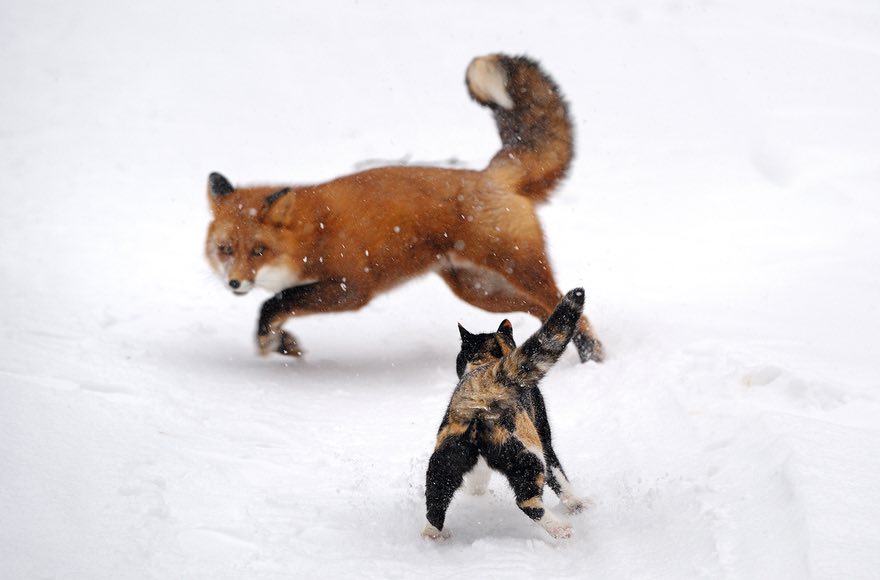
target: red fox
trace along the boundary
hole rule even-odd
[[[261,308],[256,336],[260,353],[303,354],[297,340],[281,326],[290,318],[319,313],[358,310],[375,296],[425,272],[437,272],[458,297],[489,312],[525,311],[545,321],[561,298],[545,250],[544,236],[534,206],[544,201],[566,173],[573,155],[572,127],[566,105],[555,82],[530,58],[496,54],[475,58],[466,69],[466,84],[471,97],[493,112],[503,145],[484,170],[405,166],[381,167],[345,176],[318,185],[235,187],[219,173],[209,175],[208,194],[213,216],[207,232],[206,253],[209,264],[235,294],[246,294],[256,285],[275,293]],[[573,341],[582,362],[603,360],[604,351],[585,316],[581,317]]]

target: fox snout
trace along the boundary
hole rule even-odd
[[[238,279],[234,278],[229,278],[228,285],[234,294],[241,295],[247,294],[254,286],[254,283],[251,281]]]
[[[251,291],[255,285],[255,274],[251,268],[242,267],[233,260],[224,260],[222,255],[216,255],[209,254],[212,268],[222,284],[224,285],[236,295],[244,295]]]

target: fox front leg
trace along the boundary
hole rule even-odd
[[[260,356],[265,356],[274,352],[289,356],[301,356],[303,352],[294,336],[281,329],[281,323],[272,323],[273,317],[271,313],[277,306],[276,296],[264,303],[262,308],[257,331],[257,343]]]
[[[369,296],[356,291],[351,286],[330,281],[326,281],[288,288],[280,292],[265,302],[261,309],[257,332],[257,341],[260,354],[265,355],[275,352],[290,356],[301,356],[303,352],[293,335],[283,330],[282,326],[290,317],[329,312],[337,312],[358,309],[368,302]]]
[[[261,308],[257,332],[257,343],[260,355],[265,356],[274,352],[289,356],[301,356],[303,352],[294,336],[281,328],[284,322],[295,314],[295,310],[304,287],[298,286],[283,290],[265,302]]]

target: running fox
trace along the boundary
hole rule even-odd
[[[493,112],[503,145],[484,170],[405,166],[386,166],[348,175],[318,185],[235,187],[219,173],[209,175],[208,195],[213,217],[207,232],[206,256],[213,269],[235,294],[245,294],[257,285],[275,293],[261,308],[257,332],[259,353],[303,354],[297,340],[281,327],[289,318],[319,313],[358,310],[378,294],[426,272],[437,272],[457,296],[475,306],[491,312],[523,311],[545,320],[561,296],[553,277],[535,205],[545,201],[566,172],[573,156],[572,129],[566,104],[553,80],[531,59],[497,54],[475,58],[466,69],[466,84],[471,97]],[[582,315],[574,339],[581,362],[603,360],[603,347]]]
[[[432,539],[444,537],[445,514],[455,492],[461,485],[467,473],[473,491],[482,492],[487,482],[486,465],[504,474],[514,491],[518,507],[556,539],[571,536],[571,526],[544,509],[542,495],[545,479],[570,513],[581,511],[585,503],[574,492],[552,447],[550,429],[542,396],[536,385],[558,359],[575,332],[584,301],[584,289],[576,288],[566,294],[542,327],[519,347],[515,345],[511,323],[505,319],[495,333],[473,335],[459,325],[463,345],[457,359],[457,373],[460,380],[452,396],[437,436],[435,449],[430,459],[426,476],[427,522],[421,534]]]

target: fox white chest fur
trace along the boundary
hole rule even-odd
[[[301,276],[300,272],[296,271],[289,267],[282,265],[275,265],[269,264],[261,267],[256,273],[254,282],[256,286],[260,287],[273,293],[277,293],[287,288],[304,285],[314,281]]]

